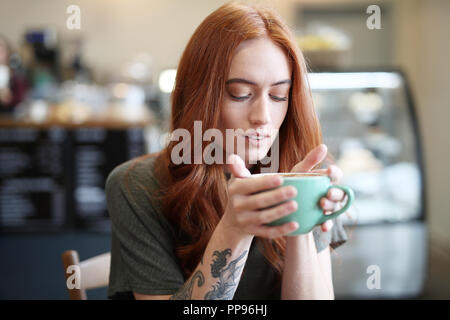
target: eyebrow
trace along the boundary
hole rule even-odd
[[[258,84],[256,83],[245,79],[239,78],[234,78],[226,81],[226,85],[233,83],[243,83],[255,86]],[[293,82],[289,79],[287,79],[285,80],[279,81],[272,84],[269,86],[277,86],[283,84],[290,84]]]

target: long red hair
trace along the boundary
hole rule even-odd
[[[223,98],[226,81],[235,49],[244,40],[267,36],[284,50],[292,66],[292,81],[288,111],[279,131],[279,172],[287,172],[311,150],[323,142],[319,122],[313,106],[311,94],[306,76],[307,69],[302,55],[288,27],[276,13],[269,9],[257,6],[252,6],[232,2],[222,6],[209,15],[197,28],[187,45],[179,63],[172,99],[171,131],[182,128],[187,130],[194,137],[194,121],[202,121],[202,131],[212,128],[219,128],[221,102]],[[158,154],[155,164],[155,173],[161,184],[161,209],[176,231],[176,254],[186,278],[191,274],[198,264],[214,230],[224,212],[228,198],[227,181],[224,172],[224,164],[195,164],[192,158],[190,164],[174,164],[171,160],[171,152],[178,141],[172,141]],[[262,253],[280,276],[282,272],[286,239],[282,237],[277,239],[258,239]],[[260,172],[260,163],[253,172]]]

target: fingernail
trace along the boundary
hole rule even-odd
[[[244,169],[246,170],[242,171],[244,177],[250,177],[251,175],[251,173],[247,170],[249,169]]]
[[[296,210],[298,207],[298,205],[296,201],[291,201],[289,206],[291,210]]]
[[[336,195],[337,190],[333,188],[331,188],[330,191],[331,194],[330,195],[331,197],[335,197]]]
[[[290,187],[288,191],[288,195],[291,196],[295,196],[297,195],[297,191],[294,187]]]
[[[227,163],[229,164],[233,164],[235,163],[235,159],[234,154],[232,154],[228,156],[227,159]]]

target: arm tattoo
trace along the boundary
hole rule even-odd
[[[238,265],[239,262],[246,256],[248,251],[246,250],[237,258],[229,263],[227,267],[226,262],[227,255],[231,256],[231,249],[227,249],[220,252],[218,251],[214,251],[213,256],[215,259],[211,265],[211,275],[215,278],[219,278],[219,279],[216,285],[213,285],[213,290],[209,291],[205,296],[205,300],[231,300],[233,297],[238,284],[236,280],[240,275],[244,264],[242,263]]]
[[[237,264],[247,255],[248,251],[246,250],[237,258],[233,260],[227,265],[227,257],[232,255],[231,249],[227,249],[222,251],[214,251],[213,255],[214,259],[211,265],[211,274],[213,278],[218,278],[218,282],[214,285],[212,290],[207,293],[204,298],[206,300],[231,300],[233,297],[238,284],[236,279],[238,279],[244,266],[244,263]],[[205,282],[205,278],[201,270],[197,270],[189,280],[174,294],[170,298],[170,300],[187,300],[192,299],[192,292],[196,281],[199,288],[203,286]],[[203,256],[201,262],[203,266]]]
[[[198,280],[197,284],[199,288],[200,287],[204,285],[205,279],[203,273],[199,270],[197,270],[188,282],[185,283],[175,294],[170,297],[170,300],[188,300],[192,299],[192,292],[195,281]]]

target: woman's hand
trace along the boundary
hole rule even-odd
[[[238,234],[251,235],[266,238],[274,238],[282,236],[295,231],[298,227],[297,222],[291,222],[278,226],[267,226],[266,224],[285,216],[293,212],[297,209],[297,203],[291,200],[270,208],[266,208],[272,206],[281,202],[295,197],[297,191],[293,186],[289,186],[278,188],[282,183],[282,178],[275,175],[270,175],[252,178],[247,178],[251,175],[244,162],[238,155],[230,155],[228,159],[228,166],[232,175],[228,184],[229,200],[222,221],[224,225],[238,232]]]
[[[291,172],[302,172],[309,171],[326,157],[327,151],[326,145],[322,144],[310,151],[304,160],[295,165]],[[327,215],[343,207],[342,203],[345,197],[345,193],[340,189],[334,188],[330,188],[326,196],[321,198],[320,205],[323,210],[323,213]],[[344,174],[341,169],[335,165],[331,165],[326,169],[318,169],[310,171],[328,175],[330,178],[332,183],[338,183]],[[331,219],[321,225],[322,231],[326,232],[332,229],[333,223]]]

